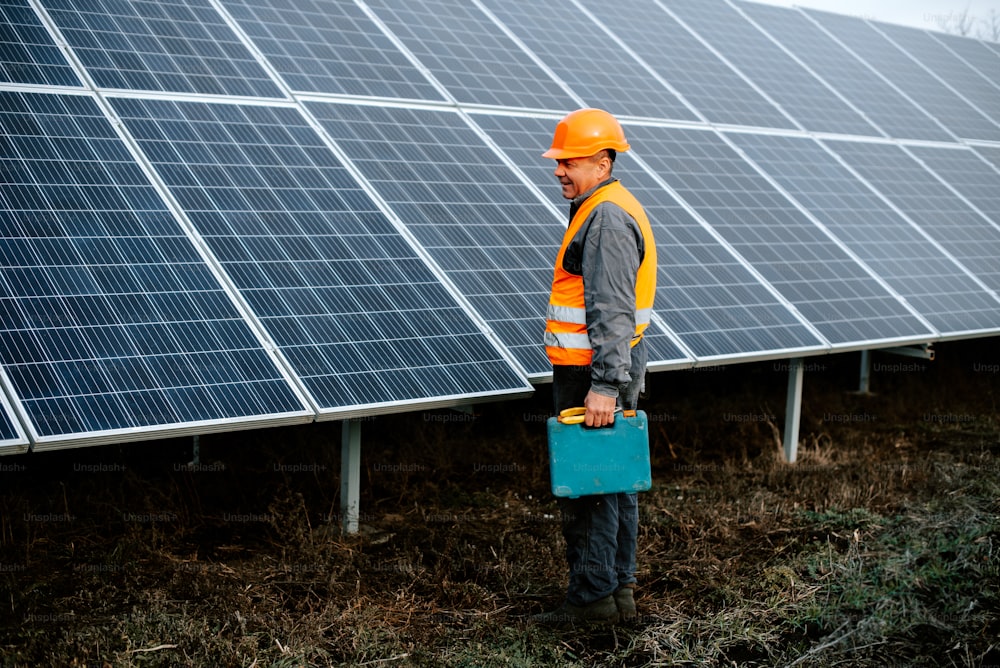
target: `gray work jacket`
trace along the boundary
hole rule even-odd
[[[630,380],[631,341],[635,333],[635,287],[638,268],[645,255],[645,241],[638,224],[624,209],[611,202],[601,202],[591,213],[567,247],[563,260],[563,268],[570,273],[583,276],[587,327],[593,354],[591,366],[592,391],[606,396],[617,397]],[[571,201],[570,209],[571,221],[582,203],[600,188],[618,180],[610,178]]]

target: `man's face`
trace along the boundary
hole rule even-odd
[[[606,179],[610,168],[610,160],[604,152],[592,156],[557,160],[557,165],[554,173],[561,185],[563,198],[571,200],[588,191]]]

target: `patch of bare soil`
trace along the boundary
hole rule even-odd
[[[655,489],[641,495],[639,624],[607,630],[554,631],[529,625],[528,615],[559,604],[566,581],[557,508],[549,489],[543,423],[551,411],[547,385],[527,400],[473,406],[469,412],[444,410],[379,417],[363,421],[362,532],[340,534],[340,426],[334,423],[201,437],[200,463],[191,467],[192,441],[184,439],[0,458],[0,666],[887,666],[1000,666],[1000,360],[995,339],[938,345],[935,362],[875,353],[870,395],[857,394],[857,354],[807,359],[798,463],[786,464],[781,453],[787,372],[784,361],[652,374],[643,407],[650,417]]]

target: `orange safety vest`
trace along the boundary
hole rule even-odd
[[[583,277],[566,271],[563,267],[563,259],[567,248],[595,207],[603,202],[610,202],[619,206],[637,221],[645,243],[645,254],[641,261],[636,278],[635,330],[630,346],[636,346],[648,325],[655,295],[656,279],[656,248],[650,224],[642,207],[635,197],[618,182],[614,181],[593,193],[578,209],[565,232],[561,247],[556,258],[545,333],[546,352],[552,365],[590,366],[593,355],[593,350],[588,336]]]

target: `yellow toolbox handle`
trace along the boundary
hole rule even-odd
[[[585,417],[586,407],[572,407],[561,411],[558,417],[558,421],[563,424],[578,424],[583,423]],[[617,407],[615,412],[621,412],[624,417],[636,417],[636,410],[624,410]]]

